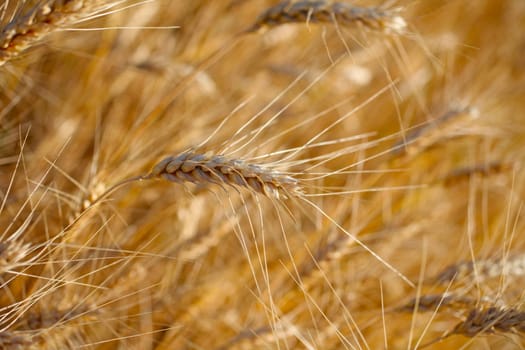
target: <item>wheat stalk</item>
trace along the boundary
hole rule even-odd
[[[55,31],[65,26],[72,25],[95,14],[110,8],[115,1],[105,0],[48,0],[39,3],[31,8],[28,12],[15,17],[6,25],[5,25],[0,33],[0,66],[17,57],[25,50],[33,46],[50,33]]]
[[[246,188],[269,197],[279,199],[284,199],[301,196],[303,192],[298,180],[292,177],[274,170],[264,165],[252,164],[239,159],[231,159],[221,155],[208,155],[189,151],[176,156],[171,156],[160,161],[144,179],[160,177],[175,183],[192,183],[200,185],[206,185],[210,183],[218,185],[226,185],[235,188]]]
[[[286,0],[266,10],[257,18],[255,24],[247,31],[256,31],[265,27],[272,27],[288,23],[330,23],[335,21],[340,25],[347,26],[359,24],[368,29],[394,33],[401,33],[406,27],[406,23],[404,19],[393,12],[376,7],[363,7],[355,6],[340,2],[320,1],[304,0],[306,1],[294,1]]]

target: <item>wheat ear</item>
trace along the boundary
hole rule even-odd
[[[424,312],[440,310],[448,310],[455,311],[468,309],[476,305],[476,300],[470,298],[452,294],[430,294],[428,295],[424,295],[412,299],[405,304],[395,309],[396,312],[408,312],[412,313],[415,309],[419,312]]]
[[[460,280],[466,278],[471,278],[475,275],[478,279],[483,280],[491,278],[499,277],[503,275],[516,276],[525,276],[525,254],[519,254],[500,259],[494,259],[478,260],[474,263],[471,261],[460,262],[450,266],[443,270],[435,279],[435,281],[441,284],[447,284],[453,280]]]
[[[461,334],[469,337],[473,337],[482,334],[488,334],[498,332],[510,333],[525,332],[525,312],[512,308],[489,307],[487,308],[478,308],[471,310],[465,321],[457,324],[450,334]]]
[[[0,275],[6,272],[11,271],[20,265],[23,265],[23,260],[28,255],[30,246],[29,244],[25,244],[21,241],[11,240],[7,240],[0,243]]]
[[[11,349],[27,349],[33,342],[27,337],[25,335],[8,332],[0,332],[0,348],[8,350]]]
[[[27,314],[22,321],[22,328],[29,330],[39,330],[52,328],[58,326],[62,326],[69,322],[88,316],[92,317],[99,311],[93,306],[78,305],[73,307],[63,309],[53,308],[43,309]]]
[[[469,122],[479,117],[479,111],[473,107],[468,106],[466,107],[451,109],[429,122],[414,128],[406,134],[403,141],[394,146],[395,153],[403,149],[410,155],[417,155],[430,148],[438,144],[442,141],[451,138],[463,126]]]
[[[292,177],[274,170],[264,165],[248,163],[240,159],[233,159],[220,155],[211,155],[196,153],[189,151],[176,156],[171,156],[164,159],[155,166],[149,175],[142,178],[146,179],[160,177],[176,183],[192,183],[200,185],[205,185],[210,183],[218,185],[226,185],[235,188],[245,188],[272,198],[284,199],[301,196],[303,192],[298,180]]]
[[[471,176],[476,175],[483,177],[488,177],[493,175],[502,173],[508,171],[512,169],[511,165],[507,163],[497,162],[493,162],[486,164],[480,164],[473,166],[455,169],[438,181],[446,186],[454,185],[470,178]]]
[[[26,49],[33,46],[50,33],[66,26],[72,25],[95,14],[110,8],[115,1],[105,0],[49,0],[42,1],[32,7],[29,12],[14,17],[3,29],[0,33],[0,66],[17,57]]]
[[[269,8],[258,17],[255,23],[248,31],[256,31],[265,27],[272,27],[288,23],[330,23],[335,21],[342,26],[349,26],[358,24],[368,29],[396,33],[401,33],[406,28],[406,24],[405,20],[393,11],[389,11],[376,7],[363,7],[355,6],[340,2],[320,1],[304,0],[306,1],[292,1],[288,0],[281,2],[275,6]]]

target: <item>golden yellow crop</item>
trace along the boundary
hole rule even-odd
[[[525,198],[525,2],[521,0],[265,1],[75,0],[3,0],[0,13],[0,349],[518,349],[524,347],[525,226],[523,205]]]

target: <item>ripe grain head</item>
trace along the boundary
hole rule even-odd
[[[389,33],[402,33],[406,27],[406,21],[394,11],[387,10],[376,7],[364,7],[354,6],[347,3],[341,2],[302,0],[296,1],[286,0],[268,9],[259,16],[254,24],[248,31],[255,31],[265,27],[272,27],[289,23],[331,23],[336,22],[341,26],[354,26],[359,25],[367,29]]]
[[[235,188],[246,188],[256,193],[262,194],[275,199],[285,199],[300,196],[303,192],[297,179],[260,164],[254,164],[246,162],[241,159],[231,159],[221,155],[207,155],[189,151],[174,157],[167,157],[154,166],[150,174],[145,178],[162,177],[169,181],[177,183],[191,183],[203,185],[212,184],[229,186]]]
[[[413,299],[396,309],[396,311],[405,312],[414,312],[415,309],[419,312],[436,311],[444,311],[442,310],[456,311],[463,310],[476,305],[476,301],[468,297],[448,293],[444,294],[430,294],[421,296]]]
[[[460,334],[470,337],[474,337],[482,334],[501,333],[521,333],[525,332],[525,312],[512,308],[489,307],[485,308],[475,308],[470,311],[465,321],[461,322],[455,326],[451,334]]]
[[[21,8],[13,17],[10,22],[5,25],[0,32],[0,66],[19,56],[22,52],[38,43],[49,34],[62,28],[73,25],[85,19],[98,13],[102,12],[118,2],[114,0],[47,0],[35,4],[24,12],[23,3]]]
[[[25,244],[21,241],[8,240],[0,243],[0,274],[4,273],[7,271],[11,271],[18,266],[23,264],[23,260],[28,256],[30,244]]]
[[[519,277],[525,275],[525,256],[522,254],[517,254],[503,258],[481,259],[474,261],[463,261],[452,265],[446,268],[436,277],[436,281],[443,284],[446,284],[454,280],[477,279],[481,281],[493,278],[498,278],[502,276],[510,276]]]

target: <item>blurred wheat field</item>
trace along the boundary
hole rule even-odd
[[[525,302],[524,189],[525,109],[525,6],[524,0],[477,0],[311,1],[25,0],[0,3],[0,287],[0,349],[525,349]]]

